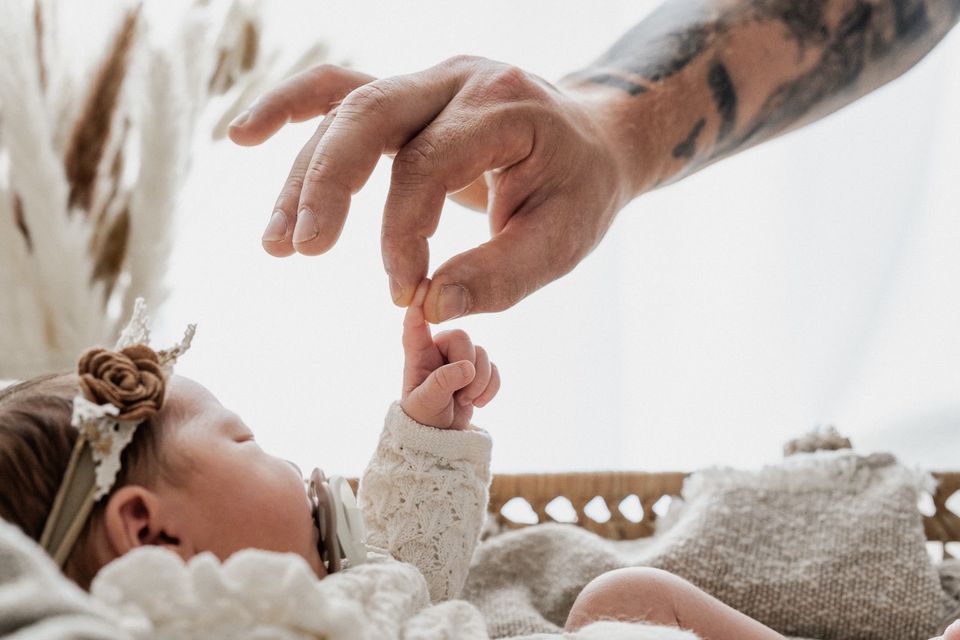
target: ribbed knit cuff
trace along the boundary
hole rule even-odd
[[[401,446],[435,455],[450,460],[461,460],[481,464],[489,464],[493,440],[487,432],[473,425],[466,430],[442,429],[421,424],[408,416],[403,410],[399,402],[394,402],[389,409],[386,420],[385,430],[393,434]]]

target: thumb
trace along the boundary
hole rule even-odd
[[[531,211],[518,211],[507,222],[503,229],[489,241],[475,248],[455,256],[440,266],[433,275],[424,305],[424,311],[428,322],[435,323],[475,313],[501,311],[511,307],[531,293],[571,270],[592,247],[588,235],[566,227],[570,212],[556,204]],[[550,220],[549,227],[541,220]]]
[[[468,359],[444,365],[433,371],[422,384],[411,392],[413,400],[431,409],[438,409],[447,405],[455,392],[467,386],[474,379],[476,372],[474,365]]]

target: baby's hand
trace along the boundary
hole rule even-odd
[[[433,338],[424,317],[422,306],[429,286],[429,279],[425,279],[420,284],[404,318],[403,341],[405,360],[401,406],[407,415],[421,424],[444,429],[467,429],[474,409],[486,405],[496,394],[500,386],[499,372],[482,347],[474,346],[468,335],[462,330],[443,331]]]

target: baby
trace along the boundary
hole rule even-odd
[[[142,420],[122,454],[116,479],[80,521],[77,539],[58,555],[65,574],[86,589],[108,563],[143,546],[163,546],[187,561],[207,551],[223,562],[239,551],[251,548],[300,555],[320,580],[338,568],[340,557],[331,557],[330,533],[321,535],[301,473],[293,464],[262,451],[249,427],[196,381],[166,374],[148,353],[133,350],[141,378],[136,386],[122,367],[100,377],[65,374],[43,376],[0,391],[0,516],[40,541],[53,513],[70,508],[53,504],[63,481],[81,472],[67,468],[80,433],[71,423],[80,388],[99,402],[114,397],[118,411],[130,421]],[[475,408],[489,404],[500,388],[500,375],[485,351],[460,330],[432,335],[421,310],[428,283],[423,281],[405,315],[403,329],[405,360],[401,401],[391,407],[376,451],[362,478],[358,499],[368,533],[366,544],[392,558],[415,566],[424,578],[432,603],[457,598],[463,586],[486,510],[491,441],[487,433],[469,424]],[[686,629],[711,640],[782,640],[782,636],[669,573],[639,568],[607,572],[586,586],[571,609],[565,629],[572,632],[599,620],[639,621]],[[107,370],[114,355],[99,351],[81,361],[82,371]],[[960,640],[960,628],[953,626],[943,639]]]

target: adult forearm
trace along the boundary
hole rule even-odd
[[[960,0],[669,0],[630,31],[593,65],[560,81],[563,86],[596,101],[597,110],[612,132],[610,141],[622,147],[634,195],[693,172],[714,161],[830,113],[903,73],[931,50],[959,19]]]

